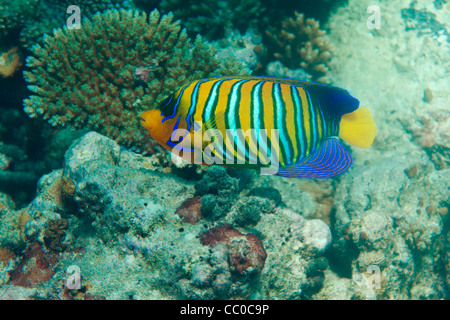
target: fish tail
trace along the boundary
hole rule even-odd
[[[341,116],[339,132],[339,137],[343,140],[355,146],[363,148],[369,148],[372,144],[374,140],[376,133],[377,129],[374,121],[368,108],[359,108],[354,111],[350,113],[344,114]]]

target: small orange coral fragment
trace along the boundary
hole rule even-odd
[[[19,53],[18,52],[18,47],[14,47],[12,48],[6,52],[2,53],[2,54],[0,58],[0,75],[4,77],[4,78],[13,76],[16,71],[23,65],[21,57]]]

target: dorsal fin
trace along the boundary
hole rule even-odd
[[[227,79],[244,79],[274,82],[304,88],[310,93],[312,99],[318,100],[323,110],[334,116],[338,116],[355,111],[359,106],[359,101],[349,94],[347,90],[335,86],[324,84],[294,79],[270,77],[252,76],[226,76]],[[221,78],[226,78],[224,77],[213,77],[210,79]]]
[[[359,106],[359,100],[350,95],[346,90],[340,88],[329,86],[309,86],[304,88],[311,94],[313,99],[317,99],[322,109],[332,115],[338,116],[355,111]]]

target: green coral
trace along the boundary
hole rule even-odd
[[[75,4],[72,0],[0,0],[0,39],[17,44],[19,40],[23,46],[27,48],[32,46],[41,39],[43,34],[51,32],[53,28],[58,28],[63,26],[70,15],[66,11],[69,6]],[[83,19],[91,17],[95,14],[110,9],[128,9],[133,8],[133,4],[128,0],[84,0],[82,3],[78,4],[81,10]]]
[[[27,23],[28,19],[32,17],[32,15],[35,10],[38,0],[0,0],[0,38],[6,38],[12,34],[16,33]]]
[[[189,35],[201,34],[210,40],[214,39],[218,39],[224,36],[224,30],[228,28],[237,28],[240,32],[244,32],[250,27],[256,27],[268,23],[269,19],[275,17],[274,12],[278,12],[275,0],[221,0],[217,1],[203,0],[163,0],[159,1],[145,0],[135,0],[136,6],[142,8],[148,9],[155,5],[164,13],[173,12],[176,19],[180,19],[186,27]]]
[[[214,57],[214,49],[199,36],[194,41],[190,40],[178,21],[173,21],[173,14],[161,15],[156,9],[148,15],[142,12],[127,10],[110,10],[82,21],[81,29],[72,29],[64,28],[55,30],[51,36],[45,36],[42,45],[38,44],[31,49],[34,55],[27,58],[27,65],[30,71],[23,73],[33,94],[24,101],[24,110],[31,117],[42,117],[54,126],[71,126],[75,128],[87,128],[109,136],[124,146],[147,150],[151,147],[149,137],[138,121],[140,113],[156,105],[183,84],[196,79],[224,74],[244,74],[249,72],[239,63],[230,59],[221,61]],[[139,68],[148,68],[148,79],[144,81],[136,78],[134,72]]]
[[[79,5],[81,12],[82,20],[91,17],[95,14],[111,9],[129,9],[133,8],[132,4],[127,0],[84,0],[78,3],[71,0],[41,0],[38,5],[33,11],[33,16],[31,16],[21,30],[19,35],[20,41],[24,47],[31,47],[42,38],[42,35],[46,33],[51,33],[52,29],[61,27],[66,24],[66,22],[70,15],[67,12],[67,8],[71,5]],[[38,2],[37,0],[24,0],[27,1],[33,1]]]

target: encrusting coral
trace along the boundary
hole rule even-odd
[[[278,32],[265,31],[272,43],[273,56],[282,62],[285,67],[295,69],[300,67],[312,76],[313,81],[328,83],[328,80],[326,76],[330,69],[331,53],[331,48],[327,41],[324,31],[320,29],[318,21],[311,19],[305,19],[304,15],[299,13],[295,12],[295,18],[288,18],[282,21],[281,30]],[[305,81],[310,79],[301,79]]]
[[[192,43],[178,21],[173,21],[173,14],[161,15],[156,9],[148,15],[142,12],[127,10],[109,10],[103,13],[95,15],[91,20],[84,20],[80,29],[71,29],[65,28],[54,30],[53,35],[44,37],[43,45],[36,44],[32,49],[34,55],[27,58],[27,65],[31,70],[24,73],[26,81],[30,83],[29,88],[34,94],[24,101],[24,110],[30,117],[42,117],[54,126],[71,126],[75,128],[88,128],[109,136],[126,147],[134,147],[148,152],[152,145],[149,137],[139,123],[140,113],[155,106],[172,92],[185,83],[201,78],[226,74],[244,74],[249,72],[241,64],[232,59],[220,60],[214,57],[214,49],[199,36]],[[141,74],[142,68],[147,68],[150,73],[145,77],[135,75]]]

